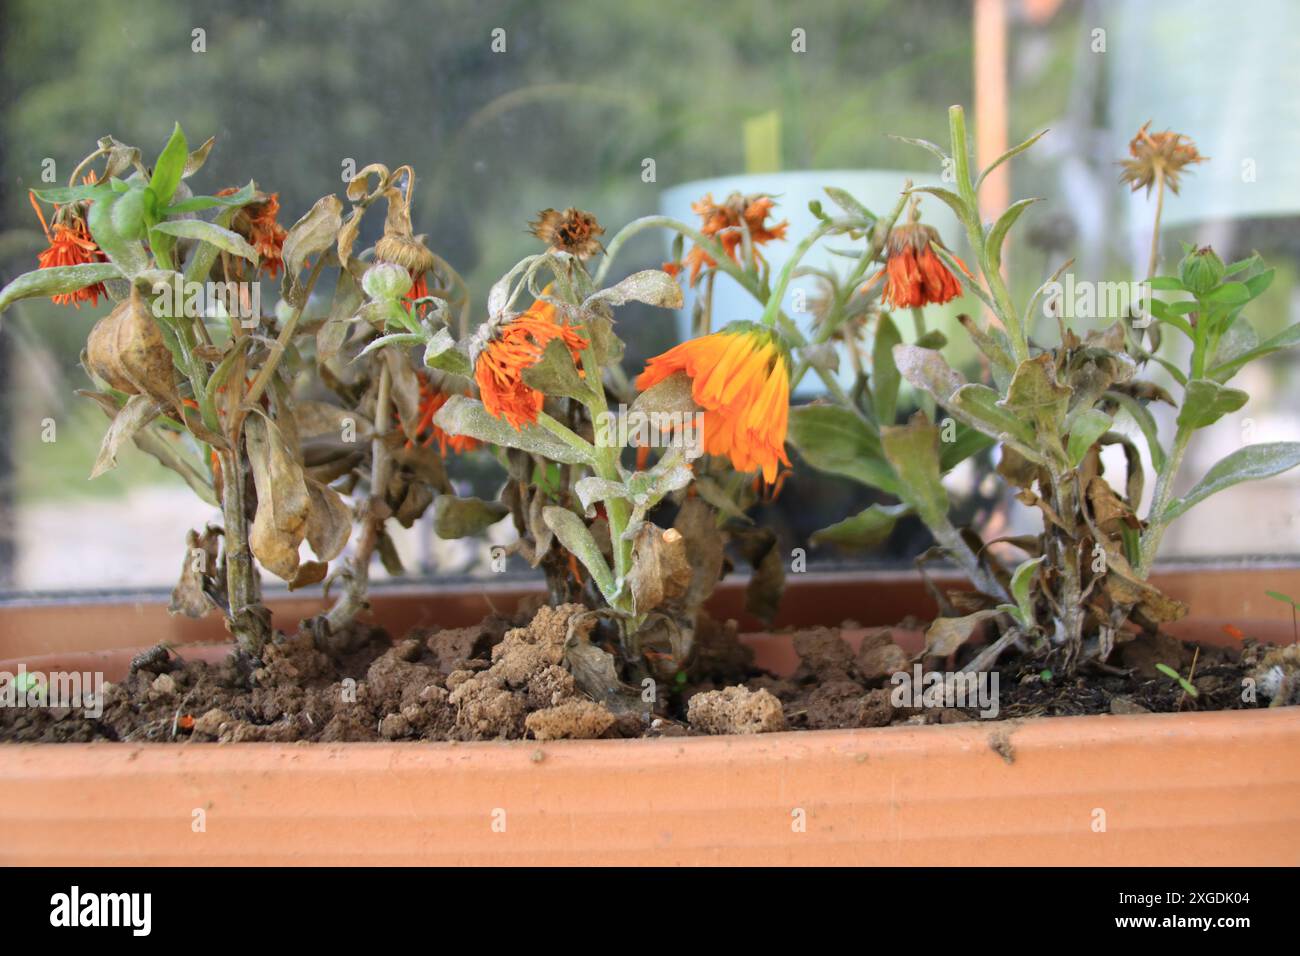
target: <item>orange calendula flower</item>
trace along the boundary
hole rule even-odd
[[[491,329],[475,360],[475,378],[484,405],[491,414],[506,421],[517,430],[536,421],[543,406],[544,394],[523,381],[523,372],[539,361],[548,343],[557,337],[567,346],[576,365],[580,362],[580,354],[589,344],[576,327],[556,321],[556,310],[553,304],[538,300],[525,312]]]
[[[445,457],[449,448],[454,453],[464,453],[477,449],[480,443],[472,437],[461,435],[450,435],[434,423],[433,419],[438,411],[449,399],[453,393],[446,391],[424,371],[418,371],[420,394],[419,417],[417,424],[416,433],[422,445],[429,447],[436,443],[441,454]],[[407,448],[414,444],[408,440]]]
[[[882,278],[887,278],[881,298],[893,308],[910,308],[950,302],[961,294],[960,282],[931,247],[931,243],[942,245],[937,230],[918,221],[897,226],[891,231],[886,248],[887,256],[885,268],[872,277],[862,290],[867,291]],[[964,273],[971,275],[964,263],[955,259]]]
[[[788,221],[768,225],[767,220],[776,202],[771,197],[760,194],[743,196],[739,193],[732,193],[723,204],[714,203],[710,194],[692,204],[692,211],[701,217],[701,233],[711,238],[717,238],[728,256],[739,264],[739,251],[744,245],[744,234],[747,229],[758,261],[763,261],[757,247],[771,241],[785,239]],[[686,256],[683,263],[666,263],[663,270],[674,276],[684,267],[689,267],[692,286],[697,283],[700,273],[705,269],[715,267],[718,263],[703,249],[696,245]]]
[[[692,399],[704,410],[703,429],[705,453],[728,457],[739,472],[761,471],[766,483],[776,482],[779,464],[791,465],[784,449],[788,423],[790,380],[790,364],[785,349],[771,330],[749,323],[735,323],[719,332],[690,340],[650,360],[635,384],[643,391],[681,370],[692,380]]]
[[[232,220],[232,229],[246,239],[258,252],[261,266],[273,279],[283,267],[282,247],[288,231],[277,221],[279,209],[278,193],[267,195],[265,199],[249,203],[239,209]],[[217,196],[232,195],[238,191],[235,187],[218,191]]]
[[[49,245],[47,249],[37,255],[40,269],[108,262],[108,258],[98,246],[91,235],[80,207],[76,203],[55,207],[53,229],[48,225],[34,195],[29,192],[29,198],[41,224]],[[52,301],[59,305],[72,304],[79,310],[82,301],[90,301],[92,305],[97,305],[99,296],[108,294],[102,283],[96,283],[72,292],[53,296]]]

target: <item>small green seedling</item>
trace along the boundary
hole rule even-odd
[[[1159,663],[1155,665],[1157,670],[1174,680],[1178,683],[1186,694],[1195,698],[1199,697],[1199,693],[1190,680],[1191,673],[1189,671],[1189,678],[1185,679],[1173,668],[1163,663]],[[1182,702],[1180,699],[1179,709],[1181,709]]]
[[[1271,590],[1265,590],[1266,595],[1273,599],[1281,602],[1290,605],[1292,611],[1293,621],[1293,642],[1300,644],[1300,628],[1297,621],[1297,611],[1300,610],[1300,602],[1293,598],[1280,592]]]

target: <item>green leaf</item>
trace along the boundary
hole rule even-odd
[[[877,217],[856,199],[844,190],[836,187],[828,186],[823,188],[829,198],[845,213],[849,216],[863,219],[874,222]]]
[[[1176,420],[1180,428],[1200,429],[1211,425],[1224,415],[1237,410],[1244,406],[1249,397],[1246,392],[1224,386],[1208,379],[1193,379],[1186,384],[1182,407]]]
[[[1035,438],[1033,428],[1028,421],[1006,410],[994,390],[981,384],[974,383],[963,386],[953,393],[947,406],[954,416],[961,418],[972,427],[995,439],[1002,440],[1007,437],[1020,446],[1022,453],[1033,447]]]
[[[1241,482],[1266,478],[1286,471],[1300,463],[1300,442],[1273,442],[1246,446],[1220,460],[1206,474],[1183,498],[1174,501],[1166,509],[1160,519],[1163,524],[1180,516],[1196,504],[1216,493]]]
[[[995,444],[996,439],[963,423],[956,423],[956,433],[953,441],[943,441],[940,454],[940,470],[945,474],[966,459]],[[941,438],[945,432],[941,422]]]
[[[927,150],[939,159],[942,164],[946,164],[949,158],[946,152],[938,145],[930,141],[924,139],[907,137],[890,134],[890,138],[907,144],[916,146]]]
[[[575,399],[586,405],[594,400],[592,390],[580,376],[566,344],[559,339],[552,339],[546,346],[541,356],[535,364],[523,371],[523,380],[529,387],[537,389],[549,396]]]
[[[884,457],[880,440],[856,414],[844,408],[830,405],[805,405],[790,409],[788,439],[811,466],[819,470],[841,475],[896,495],[899,487],[896,476]]]
[[[1272,599],[1288,604],[1295,608],[1300,609],[1300,602],[1281,592],[1270,590],[1265,590],[1265,594]]]
[[[468,355],[454,339],[447,328],[439,329],[425,345],[424,361],[426,366],[468,377],[473,371]]]
[[[257,200],[259,192],[251,181],[234,194],[223,196],[195,196],[176,204],[167,206],[161,210],[163,215],[169,216],[199,211],[215,207],[241,207]]]
[[[893,347],[901,343],[901,336],[889,315],[882,312],[879,319],[873,344],[873,367],[872,400],[877,422],[883,425],[893,424],[895,420],[898,395],[901,377],[893,356]]]
[[[987,274],[997,273],[1001,270],[1002,248],[1008,231],[1028,206],[1041,200],[1037,198],[1027,198],[1018,201],[1010,206],[999,218],[989,231],[985,245]]]
[[[908,504],[888,505],[874,504],[857,514],[814,532],[809,539],[816,544],[830,544],[854,548],[874,548],[880,546],[889,536],[899,519],[911,513],[911,508]]]
[[[198,220],[177,220],[161,222],[154,227],[156,231],[181,238],[187,238],[208,243],[223,251],[246,258],[255,264],[259,261],[258,253],[242,236],[230,230],[209,222]]]
[[[1106,398],[1115,402],[1131,416],[1144,434],[1151,455],[1153,467],[1158,471],[1163,469],[1166,455],[1159,440],[1158,427],[1154,417],[1147,406],[1132,396],[1124,393],[1111,391],[1106,393]]]
[[[520,431],[488,412],[480,401],[461,395],[453,395],[435,415],[434,423],[450,435],[466,435],[492,445],[516,448],[539,455],[553,461],[568,464],[594,464],[595,457],[592,451],[582,450],[579,446],[563,441],[539,425],[525,425]]]
[[[607,601],[612,603],[617,593],[616,585],[612,572],[585,522],[577,515],[563,507],[551,505],[543,508],[543,519],[548,527],[553,531],[563,547],[580,560]]]
[[[509,508],[499,501],[484,501],[476,497],[461,498],[440,493],[434,501],[433,528],[438,537],[445,539],[454,539],[478,535],[510,513]]]
[[[144,237],[148,202],[148,194],[144,186],[136,186],[118,197],[112,205],[110,217],[113,227],[117,234],[128,240],[137,240]]]
[[[34,270],[17,277],[0,291],[0,313],[14,302],[23,299],[35,297],[46,297],[70,293],[107,280],[123,278],[121,270],[113,263],[94,263],[72,266],[61,266]]]
[[[880,441],[886,458],[897,474],[900,486],[898,496],[910,504],[925,523],[931,526],[942,523],[946,518],[950,501],[941,480],[939,449],[939,429],[928,421],[922,413],[918,413],[906,425],[881,428]]]
[[[1045,129],[1000,155],[981,172],[975,182],[974,187],[977,193],[983,182],[991,172],[1004,163],[1032,147],[1049,130]]]
[[[1208,371],[1207,376],[1219,382],[1226,382],[1247,364],[1272,353],[1300,344],[1300,323],[1297,323],[1246,352],[1213,367]]]
[[[1068,441],[1067,452],[1070,465],[1073,469],[1080,464],[1088,451],[1096,441],[1112,427],[1113,421],[1110,416],[1095,408],[1083,410],[1075,417]]]
[[[1010,589],[1018,610],[1022,625],[1027,627],[1033,625],[1035,621],[1033,603],[1031,599],[1030,590],[1036,570],[1045,561],[1045,555],[1021,563],[1012,576]]]
[[[1147,284],[1152,291],[1187,291],[1181,280],[1177,277],[1173,276],[1157,276],[1147,280]]]
[[[113,220],[113,210],[121,195],[108,195],[90,204],[87,213],[87,224],[95,241],[100,247],[129,279],[150,266],[149,259],[141,242],[122,236],[117,230]]]
[[[101,199],[112,194],[112,186],[106,182],[101,182],[93,185],[83,185],[45,189],[32,190],[36,197],[44,202],[62,205],[68,203],[86,200],[96,200]]]
[[[976,225],[977,221],[960,196],[952,191],[936,186],[916,186],[908,193],[915,193],[920,192],[935,196],[949,206],[963,224],[972,228]]]
[[[1164,674],[1177,682],[1185,692],[1194,697],[1198,697],[1200,692],[1187,680],[1182,677],[1175,669],[1164,663],[1156,663],[1155,669]]]
[[[1000,404],[1013,413],[1030,416],[1037,424],[1040,433],[1057,433],[1064,417],[1071,389],[1057,381],[1053,356],[1043,352],[1040,356],[1020,362],[1011,380],[1006,397]]]
[[[155,162],[149,186],[156,198],[159,205],[164,207],[170,204],[172,197],[180,183],[189,158],[188,143],[178,122],[169,140]]]

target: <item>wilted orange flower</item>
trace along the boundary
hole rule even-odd
[[[1129,145],[1130,158],[1120,162],[1124,170],[1120,178],[1121,183],[1129,184],[1133,193],[1144,187],[1149,194],[1159,171],[1174,194],[1178,193],[1181,173],[1188,165],[1204,162],[1207,158],[1200,155],[1193,141],[1184,135],[1170,131],[1149,133],[1150,121],[1142,126]]]
[[[743,247],[745,229],[748,229],[758,262],[763,261],[757,247],[773,240],[784,240],[788,225],[787,221],[769,225],[766,221],[776,203],[771,197],[760,194],[744,196],[737,192],[730,195],[724,203],[716,204],[710,194],[692,204],[692,211],[701,217],[701,231],[706,237],[717,238],[728,256],[739,264],[739,249]],[[717,266],[716,261],[703,249],[696,245],[687,255],[683,263],[666,263],[662,268],[671,275],[677,275],[683,267],[689,267],[692,286],[697,283],[701,270]]]
[[[55,207],[53,230],[47,223],[34,194],[29,192],[29,198],[45,233],[49,247],[38,255],[39,269],[107,262],[108,258],[92,238],[83,215],[75,203]],[[73,304],[78,310],[82,301],[90,301],[92,305],[97,305],[99,296],[108,294],[102,283],[96,283],[72,292],[53,296],[52,301],[58,305]]]
[[[283,266],[282,247],[288,231],[277,222],[279,209],[278,192],[241,207],[233,218],[232,229],[246,239],[258,252],[262,267],[273,279]],[[238,191],[235,187],[218,191],[217,196],[232,195]]]
[[[594,215],[571,206],[562,212],[549,208],[539,212],[537,220],[529,223],[532,234],[545,243],[553,250],[567,252],[581,259],[590,258],[603,249],[597,237],[605,232]]]
[[[766,483],[775,483],[779,464],[790,464],[784,449],[789,413],[790,369],[787,354],[771,330],[749,323],[735,323],[719,332],[689,340],[648,361],[636,384],[640,390],[648,389],[680,370],[692,380],[692,398],[704,411],[703,427],[704,449],[709,454],[728,457],[739,472],[761,471]]]
[[[484,405],[491,414],[506,421],[518,431],[525,424],[535,423],[543,406],[544,394],[523,381],[523,372],[538,362],[550,340],[560,338],[568,348],[576,365],[580,362],[580,353],[589,344],[575,327],[557,322],[555,305],[539,299],[525,312],[505,322],[492,331],[475,361],[475,378]]]
[[[420,402],[416,433],[421,443],[427,447],[436,443],[441,454],[445,457],[449,448],[456,453],[469,452],[479,447],[480,443],[472,437],[461,435],[449,435],[433,422],[434,416],[453,394],[434,383],[427,373],[418,371]],[[412,442],[408,440],[407,447],[411,447]]]
[[[867,291],[882,278],[887,278],[881,299],[894,308],[908,308],[947,303],[961,294],[960,282],[930,246],[932,242],[942,246],[938,233],[933,227],[916,222],[896,226],[891,232],[886,247],[886,266],[868,281],[861,291]],[[968,277],[971,273],[960,259],[955,260]]]
[[[1231,624],[1225,624],[1222,628],[1225,634],[1234,639],[1240,641],[1245,639],[1246,635],[1239,627]]]

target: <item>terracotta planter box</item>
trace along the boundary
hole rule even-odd
[[[1300,707],[1264,711],[1068,718],[713,738],[454,744],[0,745],[0,864],[757,864],[1300,864]],[[222,638],[219,622],[173,622],[159,606],[121,602],[108,606],[0,606],[0,659],[88,666],[83,655],[166,640],[185,643]],[[1300,570],[1164,572],[1158,584],[1174,596],[1192,600],[1200,616],[1184,624],[1181,636],[1212,640],[1227,621],[1267,639],[1290,640],[1290,615],[1262,595],[1264,588],[1300,591]],[[914,575],[808,575],[793,580],[783,623],[893,623],[905,614],[934,612]],[[418,623],[452,626],[474,622],[487,610],[484,590],[437,594],[410,590],[381,595],[376,616],[394,632]],[[779,636],[750,638],[761,665],[780,671],[794,664],[790,643]],[[715,598],[714,613],[739,617],[739,591],[725,586]],[[315,608],[296,599],[274,607],[281,627]],[[130,654],[100,654],[99,669],[119,673]],[[486,591],[498,608],[519,594],[499,585]],[[204,811],[205,831],[193,830],[196,809]]]

